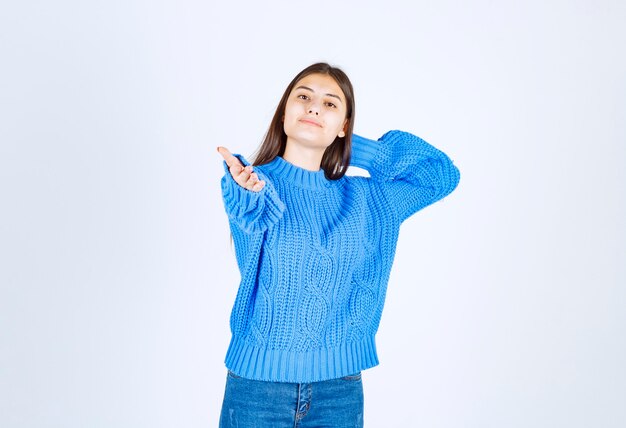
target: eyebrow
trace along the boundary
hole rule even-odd
[[[294,89],[304,89],[308,90],[312,92],[316,92],[315,91],[308,87],[301,85]],[[337,95],[329,93],[327,93],[324,95],[336,98],[340,101],[342,102],[342,99]]]

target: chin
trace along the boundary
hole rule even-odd
[[[309,148],[315,148],[319,149],[324,150],[333,143],[332,142],[328,143],[321,141],[318,138],[314,139],[309,139],[300,137],[292,137],[290,140],[297,144]]]

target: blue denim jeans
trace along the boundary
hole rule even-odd
[[[271,382],[247,379],[239,376],[228,370],[226,380],[225,394],[220,417],[219,428],[305,428],[309,427],[356,428],[363,428],[364,399],[361,372],[335,379],[310,383]]]

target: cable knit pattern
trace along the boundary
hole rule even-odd
[[[225,174],[221,181],[224,203],[234,241],[241,280],[230,318],[232,337],[225,358],[226,366],[239,376],[259,380],[289,382],[314,382],[343,376],[378,365],[375,340],[381,316],[401,223],[417,211],[443,198],[456,188],[460,177],[458,170],[446,155],[417,136],[401,131],[389,131],[376,141],[353,134],[351,165],[368,170],[370,177],[345,176],[337,180],[327,180],[323,170],[311,171],[292,164],[278,156],[268,163],[253,168],[266,184],[260,192],[254,192],[237,185],[224,161]],[[235,154],[245,166],[249,164],[241,155]]]

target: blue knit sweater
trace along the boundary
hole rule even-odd
[[[389,131],[377,141],[353,135],[351,165],[368,170],[370,177],[346,175],[337,180],[327,180],[323,169],[312,171],[294,165],[279,156],[264,165],[254,166],[254,170],[266,184],[259,193],[238,186],[223,161],[225,173],[221,181],[224,203],[235,245],[236,258],[241,275],[241,280],[230,318],[232,336],[225,358],[226,367],[242,377],[259,380],[287,382],[315,382],[344,376],[378,365],[375,338],[381,316],[401,223],[414,213],[454,191],[460,178],[459,171],[445,154],[418,137],[402,131]],[[250,164],[242,155],[235,154],[245,166]]]

